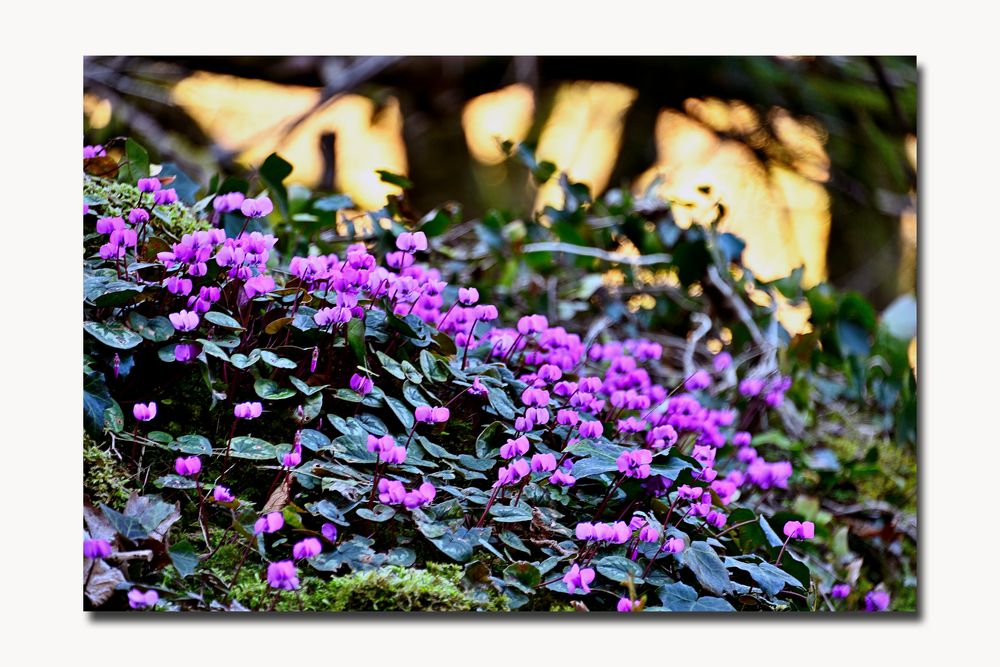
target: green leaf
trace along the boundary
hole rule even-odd
[[[737,611],[729,603],[719,597],[703,597],[699,598],[696,590],[686,584],[678,582],[662,586],[657,592],[665,611],[682,612],[724,612]]]
[[[396,510],[390,506],[379,503],[371,510],[363,507],[356,510],[356,515],[363,519],[379,523],[387,521],[396,515]]]
[[[202,346],[203,352],[207,355],[215,357],[227,362],[230,361],[229,355],[215,342],[207,339],[198,339],[198,341]]]
[[[125,142],[123,159],[119,164],[118,180],[135,186],[140,178],[148,178],[150,174],[150,162],[148,153],[144,147],[134,140],[130,138]]]
[[[403,387],[403,396],[409,404],[415,408],[424,405],[429,405],[429,403],[417,387],[409,381],[405,381]]]
[[[364,341],[365,331],[365,324],[361,319],[353,318],[348,322],[347,329],[347,340],[348,344],[354,353],[359,363],[365,363],[365,345]]]
[[[170,449],[184,453],[200,455],[212,455],[212,445],[208,438],[197,434],[187,434],[179,437],[168,445]]]
[[[267,364],[273,367],[287,369],[294,369],[298,366],[295,362],[289,359],[281,357],[269,350],[261,350],[260,355],[261,359]]]
[[[232,457],[256,460],[263,460],[274,459],[277,455],[275,446],[268,442],[255,437],[245,436],[237,436],[232,439],[230,446],[230,453]]]
[[[224,328],[238,330],[243,330],[244,327],[236,320],[227,314],[216,311],[209,311],[203,315],[205,320],[211,323]]]
[[[413,184],[407,177],[393,173],[387,170],[380,169],[375,171],[379,176],[381,181],[397,186],[405,190],[413,188]]]
[[[171,546],[168,550],[172,563],[180,575],[185,578],[195,573],[199,563],[199,558],[193,546],[186,540]]]
[[[405,547],[396,547],[388,551],[386,565],[396,565],[402,567],[410,567],[415,563],[416,555],[413,550]]]
[[[401,401],[386,395],[385,400],[390,409],[407,431],[414,427],[414,418],[412,414]]]
[[[420,367],[425,376],[435,382],[445,382],[448,378],[447,366],[427,350],[422,350],[419,356]]]
[[[264,378],[258,378],[254,384],[254,389],[257,395],[261,398],[269,400],[281,400],[289,398],[295,395],[294,389],[283,388],[276,382],[272,380]]]
[[[360,403],[365,399],[362,395],[350,389],[344,388],[340,388],[335,391],[335,396],[340,399],[349,402],[356,403]]]
[[[527,521],[531,521],[533,515],[530,505],[521,501],[515,506],[494,504],[490,509],[489,514],[494,517],[494,520],[499,523],[511,523]]]
[[[594,561],[595,568],[602,575],[614,581],[623,585],[630,579],[635,583],[642,583],[643,568],[637,563],[623,556],[615,555],[609,555]]]
[[[383,370],[400,380],[406,380],[406,375],[401,365],[397,361],[380,351],[376,351],[376,356],[382,365]]]
[[[516,584],[519,589],[528,594],[532,594],[535,588],[541,581],[541,574],[538,568],[535,564],[524,561],[518,561],[513,563],[504,569],[503,573],[505,581],[510,584]]]
[[[345,194],[338,194],[325,197],[315,200],[312,205],[315,210],[326,212],[335,212],[344,209],[353,208],[355,205],[351,197]]]
[[[330,446],[330,439],[324,434],[313,429],[301,429],[301,444],[307,449],[314,451],[320,451]]]
[[[319,392],[329,387],[331,385],[322,385],[312,386],[301,380],[293,376],[288,378],[298,391],[307,396],[310,396]]]
[[[717,595],[724,595],[734,590],[729,574],[722,561],[713,549],[705,541],[692,542],[681,554],[684,566],[689,569],[701,585],[708,591]]]
[[[504,418],[512,421],[516,415],[514,404],[506,393],[499,388],[495,387],[489,387],[488,392],[488,399],[490,404],[499,415]]]
[[[148,536],[149,530],[145,528],[142,522],[135,516],[127,516],[114,510],[106,505],[101,504],[100,508],[109,522],[118,534],[134,542]]]
[[[158,488],[166,488],[183,490],[184,489],[192,489],[198,487],[195,481],[186,477],[174,474],[169,474],[159,477],[154,481],[154,485]]]
[[[114,321],[106,322],[99,322],[87,321],[83,325],[86,332],[94,337],[103,344],[116,349],[132,349],[141,343],[143,339],[140,335],[125,327],[122,323]]]
[[[163,342],[169,339],[173,335],[175,330],[170,322],[166,317],[158,316],[151,318],[147,318],[135,311],[129,314],[129,324],[132,329],[145,339],[155,342]]]
[[[293,171],[293,166],[275,153],[271,153],[265,160],[259,169],[261,179],[267,186],[268,190],[284,220],[288,220],[288,195],[287,190],[283,182]]]
[[[241,353],[233,354],[230,358],[230,363],[240,369],[245,369],[254,365],[260,358],[260,350],[254,349],[248,356]]]

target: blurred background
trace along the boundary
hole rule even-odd
[[[274,151],[295,166],[287,181],[314,189],[347,193],[359,207],[375,209],[400,190],[377,175],[379,168],[407,176],[414,184],[408,203],[421,212],[455,200],[468,220],[495,208],[529,214],[563,198],[555,178],[538,188],[527,169],[506,158],[500,142],[523,143],[598,195],[617,188],[678,201],[678,223],[684,226],[720,204],[727,210],[721,226],[748,241],[744,261],[763,281],[779,278],[802,266],[804,287],[824,281],[863,293],[879,310],[901,295],[916,291],[917,67],[913,57],[375,57],[113,57],[86,58],[83,99],[85,144],[105,143],[119,136],[133,136],[151,150],[153,161],[175,162],[199,184],[215,175],[250,174]]]

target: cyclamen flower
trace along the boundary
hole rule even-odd
[[[521,394],[521,399],[525,406],[529,406],[546,407],[550,401],[550,396],[549,392],[542,389],[537,389],[529,387]]]
[[[216,502],[225,503],[233,502],[235,500],[235,496],[230,492],[229,488],[222,486],[215,486],[213,490],[213,498]]]
[[[106,558],[112,554],[112,547],[106,540],[98,539],[85,539],[83,547],[84,556],[91,559],[100,558]]]
[[[416,408],[414,414],[416,421],[422,423],[440,423],[447,422],[450,416],[450,412],[448,408],[440,406],[433,407],[426,405],[421,405]]]
[[[814,526],[813,522],[807,521],[803,522],[793,521],[789,521],[784,524],[783,532],[789,538],[798,540],[811,539],[814,537]]]
[[[685,544],[683,540],[679,538],[671,537],[666,540],[661,550],[666,553],[671,553],[676,554],[682,552],[685,548]]]
[[[243,288],[249,299],[260,295],[266,294],[275,289],[276,285],[274,279],[267,275],[259,275],[250,278],[245,281]]]
[[[254,419],[260,417],[262,413],[262,403],[254,401],[241,403],[234,406],[234,416],[239,419]]]
[[[190,312],[186,310],[182,310],[176,313],[171,313],[167,316],[175,329],[182,332],[188,332],[196,329],[199,323],[200,319],[196,312]]]
[[[309,558],[313,557],[321,553],[322,549],[322,545],[318,539],[314,537],[310,537],[304,539],[293,546],[293,557],[297,560]]]
[[[578,588],[584,594],[590,593],[590,589],[589,584],[595,579],[595,571],[591,568],[585,568],[581,569],[578,564],[574,563],[572,567],[564,576],[562,580],[566,585],[568,593],[571,595],[575,594]]]
[[[337,537],[338,531],[336,525],[330,523],[326,523],[321,527],[321,532],[325,539],[331,542],[335,542]]]
[[[740,431],[733,434],[732,441],[732,445],[739,447],[745,447],[750,445],[752,438],[750,433],[744,431]]]
[[[391,435],[386,435],[379,437],[369,434],[367,437],[367,442],[366,447],[369,452],[373,453],[377,452],[380,454],[390,451],[395,445],[395,441]]]
[[[660,533],[659,530],[652,526],[646,525],[639,529],[639,534],[638,536],[640,541],[652,543],[658,541],[660,537]]]
[[[682,499],[693,500],[700,498],[702,495],[703,491],[702,487],[692,487],[686,484],[678,487],[678,494]]]
[[[144,609],[148,607],[153,607],[157,604],[159,597],[157,591],[153,590],[142,591],[137,588],[132,588],[127,595],[130,607],[134,609]]]
[[[351,389],[355,392],[363,396],[368,395],[373,390],[374,384],[371,378],[354,373],[350,379],[349,384]]]
[[[554,485],[565,487],[570,487],[574,485],[576,481],[576,478],[560,470],[556,470],[549,478],[549,482]]]
[[[217,195],[213,200],[212,204],[215,211],[221,213],[225,213],[239,210],[245,198],[245,194],[238,192],[230,192],[223,194]]]
[[[721,529],[725,525],[727,518],[725,514],[717,511],[711,511],[705,518],[707,524],[717,529]]]
[[[190,294],[193,288],[193,283],[191,279],[185,278],[175,275],[170,277],[165,281],[165,285],[168,291],[173,294],[186,296]]]
[[[617,461],[618,470],[627,476],[640,479],[648,477],[651,472],[650,465],[652,458],[652,453],[648,450],[644,449],[627,451],[618,456]]]
[[[96,232],[103,234],[110,234],[116,230],[120,230],[125,228],[125,222],[123,218],[119,217],[104,217],[98,219],[96,223]]]
[[[500,449],[500,454],[503,459],[511,459],[526,454],[530,448],[530,444],[526,436],[522,436],[515,439],[509,439]]]
[[[283,467],[295,467],[301,464],[302,458],[301,448],[298,448],[283,455],[281,460]]]
[[[382,454],[382,459],[385,463],[392,464],[402,464],[405,460],[407,456],[407,451],[405,447],[401,446],[394,446]]]
[[[887,592],[879,590],[873,590],[866,594],[865,599],[865,610],[868,612],[878,612],[885,611],[888,607],[890,603],[890,597]]]
[[[154,204],[162,206],[172,204],[178,201],[178,197],[176,191],[171,188],[169,189],[164,189],[154,192],[153,196]]]
[[[580,423],[579,430],[580,436],[584,438],[597,438],[602,436],[604,431],[603,426],[600,422],[594,421],[585,421]]]
[[[425,482],[417,489],[406,493],[403,499],[403,505],[408,509],[412,509],[429,504],[434,498],[436,494],[436,489],[432,484]]]
[[[259,218],[269,215],[273,210],[273,203],[266,195],[262,195],[255,199],[247,198],[241,203],[240,208],[243,215],[249,218]]]
[[[107,154],[103,146],[99,145],[89,145],[83,147],[83,158],[86,159],[104,156]]]
[[[542,315],[532,315],[519,318],[517,325],[517,330],[522,335],[528,335],[534,333],[540,333],[544,331],[548,328],[548,321],[546,317]]]
[[[416,233],[402,232],[396,240],[396,247],[401,251],[407,253],[412,254],[418,251],[426,251],[428,247],[427,238],[425,232],[414,232]]]
[[[382,478],[378,482],[379,499],[381,503],[393,505],[402,503],[406,493],[405,487],[399,481]]]
[[[282,590],[296,590],[299,586],[299,580],[297,574],[297,570],[293,561],[286,560],[276,562],[269,564],[267,571],[267,578],[269,587]]]
[[[835,599],[844,599],[848,597],[851,591],[851,586],[845,583],[833,585],[830,592],[831,597]]]
[[[155,402],[151,401],[147,404],[137,403],[133,406],[133,415],[137,421],[150,421],[155,418],[157,411],[157,406]]]
[[[686,379],[684,387],[688,391],[695,391],[707,388],[711,383],[711,378],[705,370],[699,370]]]
[[[459,288],[458,295],[459,302],[466,306],[471,306],[477,303],[479,299],[479,291],[475,288]]]
[[[487,322],[493,321],[499,318],[499,313],[495,305],[484,304],[486,305],[476,305],[474,312],[475,319]]]
[[[178,475],[185,476],[193,476],[198,474],[202,467],[201,459],[197,456],[191,456],[189,457],[180,457],[175,460],[175,470]]]
[[[733,359],[730,353],[724,351],[717,353],[713,359],[713,367],[716,372],[720,373],[728,369],[732,365]]]
[[[488,395],[489,391],[487,387],[480,381],[480,378],[476,377],[468,390],[469,393],[474,395],[481,396]]]
[[[759,395],[763,391],[764,385],[764,381],[761,379],[748,378],[741,381],[738,388],[739,393],[747,397],[751,397]]]
[[[284,524],[284,519],[281,512],[271,512],[257,519],[254,525],[254,534],[258,535],[262,533],[273,533],[281,529]]]
[[[198,354],[198,346],[194,344],[178,344],[174,349],[174,356],[176,361],[184,363],[189,361]]]
[[[509,466],[501,467],[498,471],[498,480],[493,486],[506,486],[515,484],[519,482],[531,472],[529,463],[523,459],[515,459]]]
[[[146,210],[139,208],[131,210],[128,215],[129,223],[136,226],[148,222],[149,218],[149,214]]]
[[[557,463],[554,454],[535,454],[531,460],[531,470],[534,472],[548,472],[555,471],[557,467]]]
[[[634,602],[630,599],[625,597],[619,599],[616,607],[618,612],[627,613],[631,612],[634,606]]]
[[[349,322],[352,318],[352,312],[350,308],[336,306],[334,307],[328,307],[321,309],[314,314],[313,318],[317,325],[324,326],[331,324],[343,324]]]
[[[154,177],[149,178],[140,178],[137,182],[137,189],[142,193],[158,192],[162,187],[160,180]]]

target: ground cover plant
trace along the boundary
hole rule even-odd
[[[718,229],[726,213],[683,230],[673,220],[671,203],[614,191],[599,200],[523,147],[505,146],[536,181],[560,178],[564,205],[520,217],[500,211],[466,222],[455,204],[420,215],[409,207],[405,177],[381,173],[405,192],[377,212],[357,212],[349,198],[284,185],[293,167],[275,154],[247,177],[217,178],[202,188],[171,165],[152,165],[144,147],[125,139],[110,146],[85,146],[83,238],[84,604],[87,609],[279,611],[884,611],[916,608],[915,382],[898,314],[879,316],[863,298],[822,285],[804,290],[796,274],[770,284],[757,280],[741,261],[743,241]],[[791,337],[776,318],[779,299],[810,305],[812,331]]]

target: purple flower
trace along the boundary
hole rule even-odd
[[[639,540],[645,542],[657,542],[660,537],[660,531],[654,527],[649,525],[645,525],[639,529]]]
[[[617,604],[617,612],[628,613],[633,610],[634,604],[632,600],[626,597],[622,597],[624,598],[620,598]]]
[[[554,485],[566,487],[570,487],[575,484],[576,478],[560,470],[556,470],[549,478],[549,482]]]
[[[322,546],[319,540],[314,537],[310,537],[304,539],[293,546],[293,556],[296,560],[310,558],[320,554],[322,550]]]
[[[406,494],[405,488],[401,482],[382,478],[378,482],[379,499],[381,503],[393,505],[402,503]]]
[[[619,455],[616,462],[619,471],[630,477],[641,479],[648,477],[651,472],[650,464],[652,458],[652,454],[649,450],[643,449],[626,451]]]
[[[240,208],[243,215],[249,218],[259,218],[269,215],[273,210],[273,204],[269,198],[264,194],[255,199],[247,198],[241,203]]]
[[[244,284],[244,290],[248,298],[253,298],[259,295],[266,294],[275,289],[276,285],[274,279],[267,275],[262,274],[247,279]]]
[[[535,454],[531,460],[531,470],[534,472],[548,472],[555,471],[557,467],[557,463],[553,454]]]
[[[447,422],[450,416],[450,412],[448,408],[440,406],[433,407],[426,405],[416,407],[414,414],[416,421],[422,423],[440,423]]]
[[[170,313],[168,317],[175,329],[182,332],[188,332],[196,329],[199,323],[200,319],[196,312],[184,310],[175,313]]]
[[[712,526],[717,529],[721,529],[725,525],[727,518],[725,514],[714,510],[709,512],[705,518],[707,524]]]
[[[299,580],[297,576],[297,570],[293,561],[289,560],[275,562],[268,565],[267,578],[269,587],[282,590],[296,590],[299,586]]]
[[[197,456],[191,456],[189,457],[178,457],[175,461],[175,470],[178,475],[185,476],[195,476],[201,471],[202,465],[200,458]]]
[[[313,317],[314,321],[320,326],[326,326],[330,324],[343,324],[349,322],[352,318],[352,312],[350,308],[337,306],[323,308],[316,312]]]
[[[239,403],[234,406],[234,416],[239,419],[254,419],[260,417],[262,413],[262,405],[259,401]]]
[[[793,521],[787,521],[784,526],[783,531],[786,536],[792,539],[800,540],[811,539],[814,537],[814,526],[813,522],[807,521],[803,522]]]
[[[587,568],[581,569],[578,564],[574,563],[572,567],[564,576],[562,580],[566,585],[568,593],[571,595],[575,594],[576,590],[580,589],[583,594],[589,593],[590,589],[589,584],[595,579],[595,571],[591,568]]]
[[[739,431],[734,433],[732,439],[732,445],[739,447],[745,447],[751,444],[752,437],[750,433],[745,431]]]
[[[401,464],[406,460],[407,454],[406,448],[402,446],[394,446],[382,453],[382,460],[388,464]]]
[[[147,404],[137,403],[133,406],[133,414],[136,420],[141,421],[151,421],[157,415],[157,406],[155,402],[151,401]]]
[[[99,145],[89,145],[83,147],[83,158],[85,159],[99,157],[106,155],[106,152],[103,146]]]
[[[212,205],[214,210],[220,213],[225,213],[239,210],[241,205],[245,199],[245,194],[238,192],[231,192],[218,195],[213,199]]]
[[[576,539],[585,540],[595,539],[595,527],[593,523],[589,522],[582,522],[577,524],[575,531]]]
[[[704,370],[699,370],[686,379],[685,384],[685,389],[688,391],[695,391],[707,388],[711,383],[711,376]]]
[[[481,396],[487,395],[489,392],[488,388],[481,382],[479,377],[475,377],[473,383],[469,389],[469,393],[474,395]]]
[[[177,192],[171,188],[169,189],[164,189],[154,192],[153,197],[154,204],[162,206],[172,204],[178,201]]]
[[[159,599],[158,593],[154,590],[148,590],[144,592],[136,588],[132,588],[128,594],[129,606],[134,609],[144,609],[148,607],[152,607],[156,605]]]
[[[174,349],[175,360],[179,362],[188,362],[198,354],[198,347],[194,344],[178,344]]]
[[[500,447],[500,454],[503,459],[511,459],[523,455],[528,452],[530,445],[527,437],[523,436],[514,439],[508,439],[506,443]]]
[[[515,459],[509,466],[501,467],[498,471],[498,480],[494,486],[504,486],[516,484],[531,472],[529,463],[523,459]]]
[[[281,512],[271,512],[259,518],[254,525],[254,534],[257,535],[263,533],[272,533],[281,529],[284,524],[284,519]]]
[[[111,555],[112,551],[112,547],[106,540],[98,539],[85,539],[83,547],[84,556],[91,559],[100,558],[105,558]]]
[[[396,240],[396,248],[406,253],[412,254],[418,251],[426,251],[428,247],[427,238],[425,232],[417,232],[413,233],[407,232],[402,232]]]
[[[378,452],[380,455],[390,451],[395,445],[395,441],[391,435],[386,435],[379,437],[369,434],[367,437],[367,442],[366,447],[369,452],[373,453]]]
[[[732,364],[733,359],[730,353],[724,351],[717,353],[713,359],[713,366],[716,372],[720,373],[728,369]]]
[[[885,611],[888,607],[890,603],[890,597],[887,592],[879,590],[873,590],[866,594],[865,599],[865,610],[868,612],[878,612]]]
[[[146,222],[149,220],[149,215],[147,211],[141,208],[131,209],[128,216],[129,223],[137,226]]]
[[[839,584],[836,584],[832,586],[830,594],[835,599],[844,599],[848,597],[852,589],[850,585],[846,583]]]
[[[544,316],[538,314],[521,317],[517,324],[517,330],[522,335],[528,335],[534,333],[540,333],[544,331],[548,328],[548,319]]]
[[[428,482],[424,482],[418,489],[406,493],[403,499],[403,505],[408,509],[413,509],[428,504],[433,501],[436,494],[436,488]]]
[[[295,467],[301,464],[302,458],[301,448],[296,448],[282,456],[281,462],[284,467]]]
[[[96,232],[103,234],[110,234],[116,230],[120,230],[125,228],[125,222],[123,218],[119,217],[104,217],[98,219],[96,222]]]
[[[480,295],[476,288],[459,288],[458,293],[458,298],[460,303],[466,306],[471,306],[477,303]]]
[[[662,548],[662,552],[676,554],[682,552],[685,548],[685,544],[683,540],[679,538],[672,537],[667,539]]]
[[[156,192],[161,189],[161,181],[157,178],[154,177],[150,178],[140,178],[137,182],[137,187],[140,192],[145,193]]]
[[[213,497],[216,502],[225,503],[233,502],[235,500],[235,496],[230,491],[227,487],[216,485],[213,490]]]
[[[321,527],[321,532],[325,539],[326,539],[332,543],[336,541],[338,532],[336,525],[330,523],[326,523]]]
[[[747,397],[751,397],[759,395],[763,391],[764,385],[763,379],[749,378],[741,381],[738,388],[740,394]]]
[[[371,378],[355,373],[350,379],[350,388],[357,393],[363,396],[368,395],[373,390],[374,384]]]
[[[474,313],[476,319],[488,322],[493,321],[499,318],[499,314],[496,306],[488,304],[483,305],[476,305]]]
[[[597,438],[603,436],[603,424],[597,421],[585,421],[580,423],[579,430],[580,436],[584,438]]]

